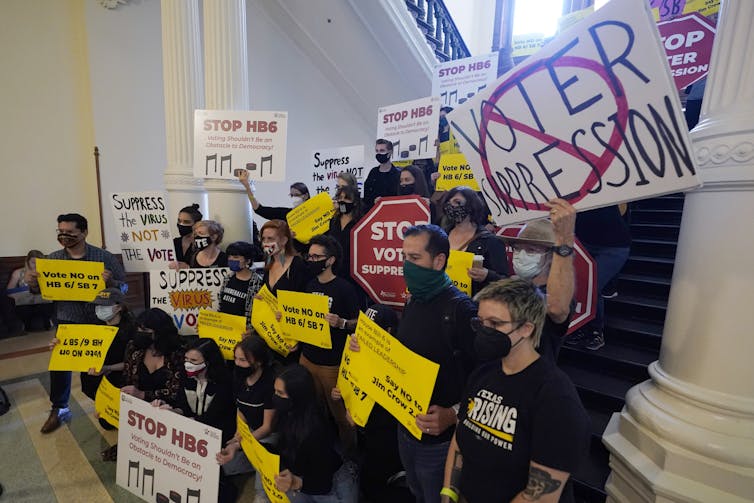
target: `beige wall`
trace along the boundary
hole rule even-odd
[[[0,164],[2,168],[0,210],[3,220],[0,256],[23,255],[32,247],[48,252],[58,247],[55,237],[56,216],[63,212],[79,212],[88,217],[90,224],[89,242],[100,244],[99,221],[97,215],[96,181],[92,153],[94,144],[88,70],[86,35],[83,0],[3,0],[0,5],[0,109],[4,117],[0,138]]]

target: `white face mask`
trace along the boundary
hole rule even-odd
[[[275,254],[278,250],[278,246],[276,242],[271,242],[273,243],[266,243],[262,245],[263,249],[264,252],[269,256],[271,256]]]
[[[295,196],[291,198],[292,204],[292,205],[294,208],[304,202],[304,200],[302,196]]]
[[[515,274],[521,278],[526,280],[530,280],[538,276],[543,271],[543,254],[539,253],[530,253],[525,250],[518,250],[513,252],[513,266]]]
[[[113,304],[115,305],[109,306],[99,305],[95,306],[95,313],[96,317],[102,321],[107,322],[113,319],[118,312],[118,304]]]
[[[206,366],[206,363],[194,364],[188,361],[184,361],[184,365],[188,376],[192,376],[197,374],[203,370]]]

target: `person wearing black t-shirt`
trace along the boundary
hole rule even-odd
[[[253,436],[262,443],[274,443],[273,427],[275,415],[273,401],[275,373],[269,349],[263,339],[257,335],[252,335],[238,343],[234,349],[233,389],[237,408],[242,415]],[[241,449],[240,436],[238,432],[215,457],[226,475],[254,472],[253,467]]]
[[[219,246],[222,241],[224,233],[224,227],[219,223],[212,220],[202,220],[193,225],[194,247],[195,251],[188,260],[188,266],[191,268],[204,268],[227,267],[227,255]]]
[[[571,204],[562,199],[554,199],[547,203],[550,208],[550,219],[532,221],[520,230],[517,237],[502,237],[505,241],[513,247],[513,268],[516,276],[531,282],[547,295],[547,312],[541,337],[539,341],[538,352],[552,363],[556,363],[572,317],[574,305],[575,277],[573,261],[574,231],[576,211]]]
[[[350,282],[334,274],[342,255],[339,243],[332,236],[320,235],[311,239],[307,262],[310,273],[314,278],[307,285],[305,292],[327,296],[330,310],[324,317],[330,326],[331,350],[301,342],[302,351],[300,363],[309,370],[314,378],[317,395],[327,406],[336,422],[343,451],[348,457],[354,454],[356,438],[354,428],[348,422],[343,401],[333,399],[330,392],[336,385],[342,354],[348,334],[355,328],[359,309],[358,304],[358,297]]]
[[[193,225],[203,219],[202,213],[199,210],[199,205],[195,203],[181,209],[178,214],[177,227],[179,236],[173,239],[175,255],[175,262],[171,264],[171,268],[187,268],[191,255],[195,252],[193,240]],[[182,266],[178,265],[182,262]]]
[[[445,271],[446,263],[450,248],[447,235],[440,227],[433,225],[420,225],[408,228],[404,234],[403,248],[404,262],[403,273],[411,298],[405,307],[396,338],[410,350],[438,364],[439,369],[427,413],[417,415],[416,423],[423,433],[419,441],[401,425],[398,429],[398,445],[408,484],[417,501],[426,503],[437,501],[442,484],[445,459],[456,421],[456,408],[460,401],[467,370],[473,360],[473,332],[470,327],[470,320],[476,313],[476,306],[468,297],[453,286]]]
[[[573,385],[566,375],[536,351],[546,313],[546,301],[541,292],[529,280],[509,279],[490,284],[476,296],[479,303],[478,317],[471,321],[477,333],[474,346],[479,358],[488,362],[474,371],[467,382],[458,416],[458,424],[447,454],[444,483],[440,493],[442,503],[458,502],[461,497],[469,503],[536,501],[547,503],[575,501],[568,479],[586,453],[589,440],[589,419]]]
[[[224,313],[243,316],[247,319],[247,328],[250,326],[251,309],[254,297],[260,289],[263,283],[263,278],[260,273],[250,268],[255,260],[262,260],[261,250],[248,242],[238,241],[228,245],[226,251],[228,258],[228,265],[232,272],[226,279],[224,284],[219,293],[219,311]]]
[[[392,196],[398,195],[397,191],[400,180],[400,174],[401,170],[394,166],[391,161],[393,150],[393,145],[391,141],[384,139],[377,139],[375,147],[375,157],[379,165],[371,169],[364,183],[364,202],[365,210],[370,209],[375,203],[375,199],[379,197]]]

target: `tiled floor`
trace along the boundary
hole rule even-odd
[[[49,380],[46,370],[49,358],[47,343],[52,337],[52,332],[40,332],[9,339],[0,339],[0,384],[9,396],[12,406],[9,412],[0,417],[0,483],[6,488],[0,502],[24,503],[69,502],[81,503],[135,502],[140,500],[115,484],[115,463],[101,461],[100,452],[117,441],[117,431],[104,431],[93,415],[93,402],[81,392],[79,379],[74,376],[70,407],[73,413],[72,421],[51,434],[43,435],[39,431],[49,412],[48,388]],[[239,501],[253,501],[253,485],[250,479],[245,481]]]

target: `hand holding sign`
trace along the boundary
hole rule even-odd
[[[330,324],[326,319],[329,309],[329,298],[323,295],[279,290],[278,295],[278,301],[281,307],[283,315],[279,321],[283,331],[288,338],[328,349],[332,349],[332,342],[330,332]]]
[[[58,260],[37,258],[36,266],[39,277],[39,284],[43,298],[48,300],[79,301],[89,302],[93,301],[99,291],[105,289],[105,281],[103,281],[104,269],[104,263],[98,262],[75,260]]]
[[[335,212],[331,196],[325,192],[321,192],[290,211],[286,217],[286,219],[292,232],[295,236],[297,240],[303,243],[308,243],[313,236],[320,234],[326,231],[329,227],[330,220]]]

